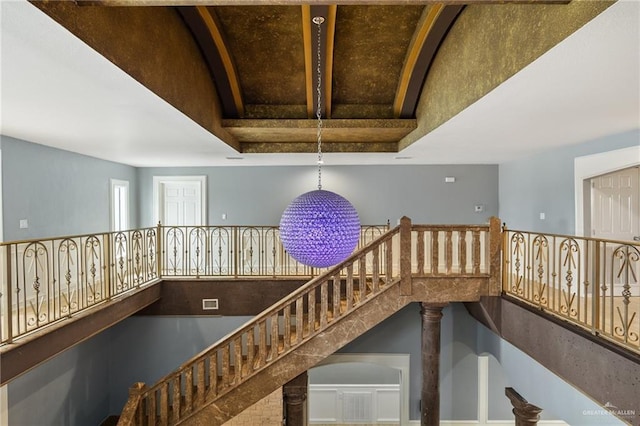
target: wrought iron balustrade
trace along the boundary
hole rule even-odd
[[[503,247],[504,262],[503,271],[503,293],[529,303],[548,313],[555,315],[636,352],[640,352],[640,242],[618,241],[562,235],[543,234],[505,229]]]
[[[280,242],[277,227],[261,226],[227,226],[179,227],[159,225],[155,227],[115,232],[0,243],[0,344],[4,344],[92,308],[123,294],[133,291],[162,277],[188,277],[291,276],[312,277],[321,271],[300,264],[287,255]],[[367,244],[387,231],[388,225],[362,226],[360,246]]]
[[[322,270],[301,264],[287,254],[281,242],[278,227],[272,226],[160,226],[162,242],[161,263],[161,272],[162,276],[181,277],[226,277],[267,276],[271,277],[292,276],[310,277],[318,275]],[[367,245],[389,229],[386,225],[362,226],[358,248]]]
[[[0,244],[0,342],[4,344],[89,309],[158,279],[157,256],[157,227],[127,231],[1,243]]]

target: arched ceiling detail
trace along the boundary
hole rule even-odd
[[[470,5],[466,1],[426,2],[338,2],[323,7],[300,1],[261,2],[195,1],[131,2],[127,0],[100,0],[88,2],[33,2],[41,9],[129,74],[239,152],[254,153],[316,151],[316,26],[309,19],[320,14],[325,17],[322,33],[323,152],[398,152],[468,106],[605,9],[612,1],[528,1],[521,5],[502,0]]]

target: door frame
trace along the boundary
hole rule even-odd
[[[626,148],[590,155],[578,157],[574,159],[575,226],[575,232],[576,236],[590,236],[585,234],[585,228],[588,232],[590,221],[590,208],[591,210],[590,196],[591,190],[590,179],[597,176],[640,165],[640,146]]]
[[[201,212],[201,225],[206,226],[208,222],[207,213],[207,175],[199,175],[197,176],[153,176],[153,192],[154,224],[158,224],[160,222],[161,212],[163,207],[161,204],[161,189],[164,184],[171,183],[182,183],[189,182],[198,184],[200,194]]]

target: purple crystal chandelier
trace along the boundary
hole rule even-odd
[[[324,21],[324,17],[318,16],[311,19],[317,25],[317,103],[316,107],[317,129],[318,171],[318,189],[303,194],[294,199],[284,211],[280,221],[280,236],[283,246],[294,259],[305,265],[321,268],[335,265],[346,259],[356,247],[359,239],[360,231],[360,224],[357,211],[349,201],[334,192],[323,190],[321,182],[321,169],[323,162],[321,145],[322,139],[321,95],[322,91],[321,47],[321,25]]]

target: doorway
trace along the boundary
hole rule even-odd
[[[153,180],[154,218],[156,223],[160,222],[164,225],[171,226],[201,226],[206,224],[206,208],[207,204],[206,193],[206,176],[154,176]]]
[[[591,178],[591,237],[603,239],[632,241],[636,238],[640,240],[640,167],[631,167]]]
[[[310,425],[329,425],[352,424],[407,425],[409,420],[409,354],[333,354],[309,371],[308,417]]]
[[[640,146],[634,146],[632,147],[590,155],[575,158],[574,163],[575,229],[575,236],[590,236],[591,224],[591,178],[621,170],[633,167],[640,166]]]

